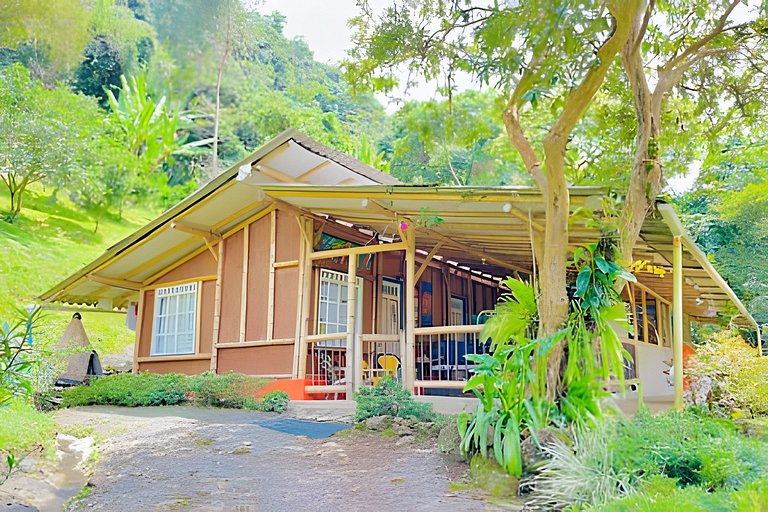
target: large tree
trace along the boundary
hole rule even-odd
[[[348,66],[350,79],[381,90],[393,89],[404,69],[423,79],[445,80],[443,89],[450,91],[458,73],[467,72],[480,82],[509,94],[502,116],[509,138],[547,202],[544,238],[536,244],[541,277],[541,332],[550,333],[562,325],[567,311],[564,256],[567,251],[567,181],[605,183],[625,189],[616,222],[622,259],[629,263],[644,220],[665,184],[664,169],[683,172],[718,145],[708,143],[732,128],[735,119],[747,116],[746,100],[764,92],[761,56],[765,54],[759,16],[740,5],[741,1],[682,0],[668,3],[644,0],[634,3],[591,2],[585,6],[569,1],[488,3],[436,0],[419,6],[397,1],[378,18],[365,2],[362,15],[353,21],[359,32]],[[612,28],[610,38],[601,27],[609,18]],[[620,56],[621,67],[611,67],[614,55]],[[560,365],[557,357],[552,358],[551,373]],[[592,100],[597,104],[594,113],[586,110]],[[597,92],[607,77],[607,89]]]
[[[378,15],[363,1],[363,14],[351,21],[357,30],[354,47],[347,68],[350,81],[381,90],[390,90],[397,85],[397,73],[404,65],[413,73],[428,80],[446,77],[446,86],[450,89],[458,72],[469,72],[481,82],[500,88],[508,97],[501,114],[509,140],[519,153],[526,169],[544,196],[546,216],[543,236],[537,236],[536,249],[540,279],[540,334],[549,335],[561,328],[567,319],[569,303],[566,287],[566,275],[570,206],[565,157],[570,136],[601,86],[616,57],[628,41],[635,21],[646,10],[642,0],[617,0],[576,2],[544,0],[480,4],[454,0],[431,0],[424,2],[395,1]],[[557,392],[563,347],[559,345],[553,350],[548,369],[548,385],[550,397]],[[544,103],[554,115],[548,126],[527,122],[525,109]]]
[[[740,0],[717,1],[705,0],[692,0],[672,2],[658,2],[650,0],[644,10],[633,21],[630,37],[621,51],[622,66],[632,95],[636,122],[634,147],[635,151],[626,199],[619,224],[621,253],[625,260],[631,261],[633,247],[640,233],[644,219],[664,186],[664,162],[672,156],[662,146],[665,110],[685,96],[697,100],[701,107],[693,111],[709,124],[707,130],[711,141],[726,128],[733,128],[736,116],[747,113],[744,109],[746,98],[756,93],[758,83],[766,84],[763,72],[754,73],[755,59],[759,49],[765,50],[762,35],[757,31],[763,25],[756,12],[742,11],[739,21],[734,21],[736,8],[745,3]],[[690,134],[676,133],[678,139],[691,143]],[[688,117],[686,121],[699,124],[701,120]],[[705,140],[698,139],[700,145],[707,147]],[[749,81],[734,79],[745,75]]]

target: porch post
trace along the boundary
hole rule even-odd
[[[673,357],[674,379],[674,405],[676,410],[681,411],[683,408],[683,326],[684,320],[683,307],[682,245],[680,236],[674,236],[673,241]]]
[[[404,380],[404,387],[412,393],[414,392],[415,374],[415,333],[414,331],[416,322],[414,292],[416,284],[415,271],[415,233],[412,229],[402,232],[405,236],[406,246],[405,312],[405,351],[402,355],[402,360]]]
[[[299,263],[299,294],[297,306],[297,319],[295,335],[293,377],[302,379],[306,377],[307,347],[306,342],[309,326],[309,314],[311,298],[312,266],[312,261],[310,257],[313,247],[312,241],[313,237],[313,220],[302,217],[297,217],[301,233]]]
[[[357,255],[350,254],[348,265],[347,317],[346,358],[346,366],[345,375],[347,399],[351,401],[353,393],[359,388],[360,376],[357,372],[362,373],[362,352],[356,345],[356,306],[357,294],[356,283]]]

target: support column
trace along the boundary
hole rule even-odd
[[[360,347],[357,347],[356,319],[357,299],[356,279],[357,263],[357,256],[350,254],[348,257],[349,261],[348,266],[347,325],[346,352],[346,368],[345,375],[347,400],[352,399],[352,394],[358,389],[362,372],[362,352]]]
[[[299,295],[297,303],[297,314],[295,336],[293,374],[293,378],[305,378],[307,354],[306,338],[309,328],[309,314],[311,298],[312,264],[310,257],[312,251],[313,223],[312,219],[306,219],[302,217],[297,217],[301,233],[299,261]]]
[[[414,331],[416,322],[414,292],[416,286],[415,269],[415,232],[411,229],[401,233],[405,236],[406,248],[405,310],[405,350],[401,362],[403,366],[404,384],[405,389],[412,393],[414,392],[415,374],[415,333]]]
[[[221,239],[218,244],[217,277],[215,287],[214,312],[212,337],[210,370],[217,374],[217,367],[218,350],[217,345],[219,342],[219,335],[221,320],[221,302],[224,256],[225,258],[225,240]]]
[[[681,236],[674,236],[673,241],[673,353],[674,385],[674,401],[675,409],[679,411],[683,410],[683,329],[684,325],[683,304],[682,248]]]

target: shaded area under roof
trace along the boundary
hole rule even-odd
[[[443,259],[497,278],[517,271],[531,273],[534,259],[533,232],[543,230],[545,205],[539,190],[529,187],[446,187],[405,185],[347,155],[323,146],[297,131],[288,130],[107,251],[102,256],[42,295],[42,300],[93,305],[104,299],[121,308],[136,297],[136,290],[157,278],[169,265],[207,246],[200,232],[217,238],[276,203],[290,205],[316,217],[333,219],[378,233],[381,238],[396,238],[399,222],[406,221],[417,233],[417,248],[426,253],[441,243],[439,254]],[[639,272],[638,280],[671,301],[672,237],[680,233],[684,240],[684,311],[699,320],[712,321],[732,305],[740,314],[741,323],[755,325],[749,313],[694,243],[682,233],[678,218],[664,204],[647,219],[633,253],[636,260],[646,260],[667,271],[667,278]],[[584,209],[599,211],[605,193],[600,187],[575,187],[571,189],[571,210]],[[599,240],[600,231],[584,220],[572,223],[568,241],[571,246]],[[127,286],[113,286],[110,281],[120,281]]]

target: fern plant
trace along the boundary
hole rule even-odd
[[[619,278],[634,282],[634,276],[608,258],[612,246],[602,243],[584,245],[576,250],[570,265],[578,272],[568,322],[560,331],[544,338],[534,338],[538,317],[535,289],[529,284],[519,279],[509,278],[503,282],[509,290],[496,305],[495,314],[486,324],[481,334],[482,339],[491,338],[491,354],[467,354],[466,359],[478,365],[463,391],[472,392],[479,398],[478,408],[471,414],[463,413],[457,419],[463,453],[492,455],[507,472],[517,477],[522,475],[521,439],[525,434],[537,442],[536,433],[549,426],[562,427],[568,425],[589,428],[601,414],[600,401],[606,394],[603,388],[605,381],[614,375],[623,387],[623,361],[630,358],[610,324],[627,321],[623,302],[614,285]],[[553,401],[548,396],[546,371],[552,347],[565,342],[567,349],[567,362],[562,375],[562,392]]]

